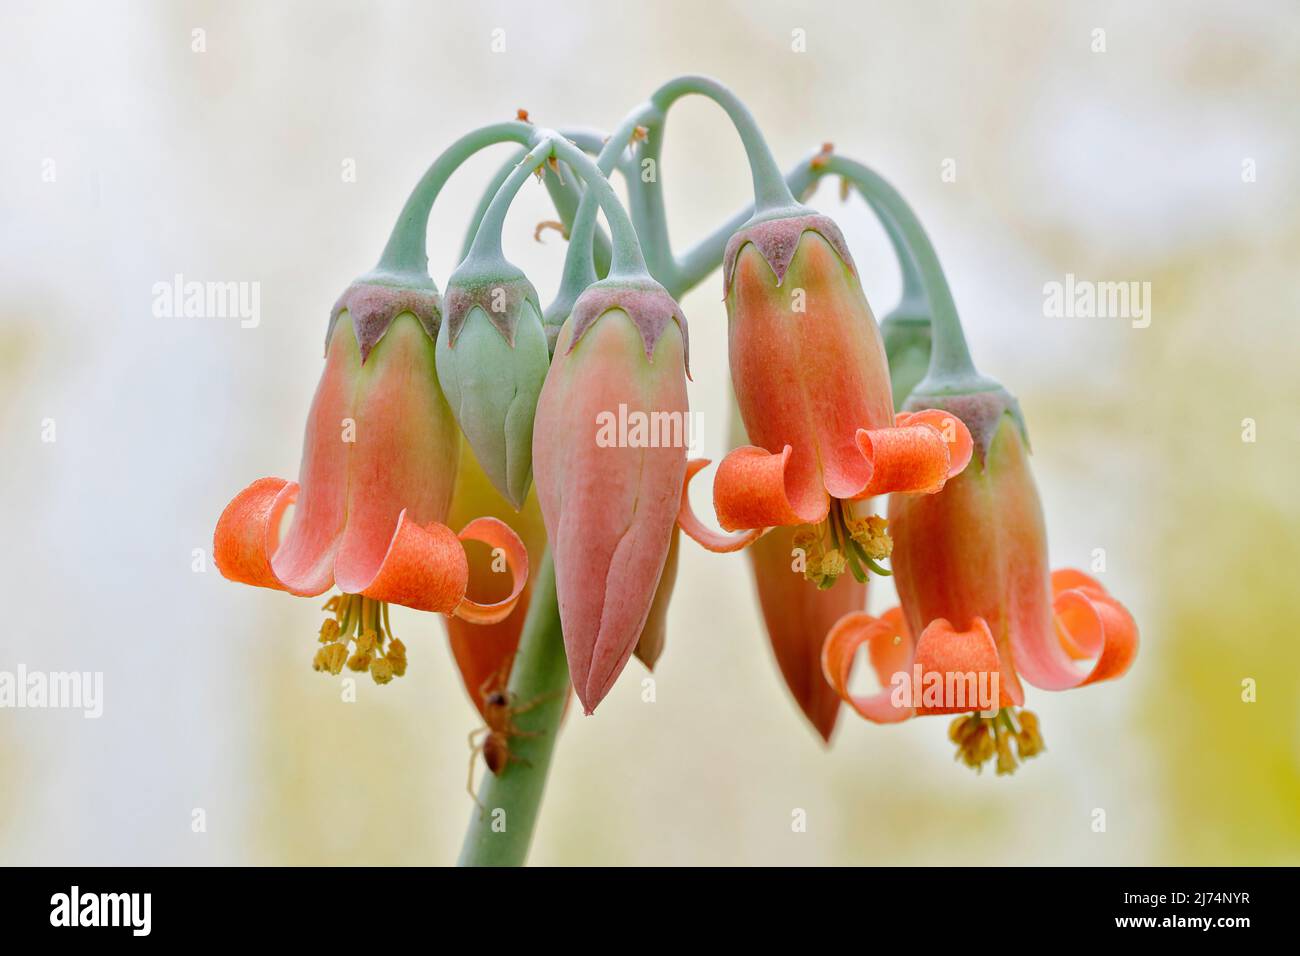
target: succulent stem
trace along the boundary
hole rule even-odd
[[[538,569],[518,650],[511,672],[508,693],[513,701],[538,703],[517,715],[515,723],[521,734],[510,738],[512,759],[499,775],[486,774],[478,792],[478,806],[473,809],[459,860],[461,866],[519,866],[525,862],[535,827],[557,734],[569,692],[570,681],[558,612],[553,564],[549,547]]]

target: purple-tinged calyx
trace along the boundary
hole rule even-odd
[[[531,303],[535,314],[541,316],[542,308],[535,288],[522,272],[512,265],[503,263],[490,270],[481,271],[477,269],[467,272],[459,268],[450,278],[443,299],[443,314],[448,326],[449,344],[454,346],[471,311],[476,307],[481,309],[489,321],[513,348],[524,304]]]
[[[436,340],[441,317],[441,304],[437,290],[430,281],[428,288],[388,285],[367,281],[363,278],[352,283],[341,295],[332,309],[326,335],[326,351],[336,323],[342,312],[348,311],[358,344],[362,365],[398,316],[408,312],[415,316],[431,340]]]
[[[841,230],[829,217],[815,213],[772,219],[744,226],[732,235],[726,246],[723,259],[724,297],[730,292],[737,256],[745,244],[753,244],[775,274],[778,287],[782,282],[804,232],[811,231],[821,236],[829,243],[849,269],[856,275],[856,269]]]
[[[689,350],[687,322],[681,308],[663,286],[649,278],[632,280],[608,278],[592,284],[580,295],[573,308],[570,319],[573,329],[567,351],[572,351],[586,331],[603,315],[614,310],[621,310],[627,314],[638,331],[643,343],[647,360],[653,361],[655,347],[671,320],[677,323],[682,336],[684,365],[689,379]]]
[[[1029,442],[1027,430],[1018,400],[1002,387],[995,385],[990,389],[957,394],[925,394],[913,393],[903,404],[903,411],[934,409],[950,413],[965,425],[971,436],[974,445],[975,459],[982,467],[1004,415],[1010,415],[1028,450]]]

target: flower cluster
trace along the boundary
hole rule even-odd
[[[298,482],[261,477],[235,496],[216,523],[215,561],[228,579],[312,598],[333,589],[312,666],[325,674],[366,673],[379,685],[406,674],[408,650],[389,625],[389,605],[445,614],[454,656],[474,703],[487,721],[499,773],[513,727],[510,677],[539,567],[562,635],[567,674],[585,714],[594,713],[634,654],[651,668],[664,650],[680,530],[714,553],[748,550],[771,646],[791,691],[814,728],[828,741],[843,703],[876,724],[935,714],[953,715],[949,735],[965,765],[1006,773],[1045,748],[1036,715],[1025,709],[1025,684],[1056,691],[1122,676],[1136,655],[1137,631],[1131,615],[1095,580],[1075,570],[1049,571],[1043,514],[1029,466],[1027,429],[1016,399],[974,369],[934,252],[902,198],[869,170],[824,150],[783,179],[744,107],[713,81],[684,77],[665,86],[606,140],[584,141],[518,121],[486,127],[454,143],[417,185],[377,267],[349,286],[330,313],[322,375],[308,414]],[[607,182],[615,167],[636,169],[638,150],[657,151],[667,106],[689,92],[720,102],[743,135],[755,184],[755,207],[735,227],[678,260],[667,248],[660,192],[629,175],[630,215]],[[687,486],[709,462],[688,459],[683,441],[613,441],[606,426],[613,412],[648,422],[688,420],[689,328],[676,298],[720,265],[739,439],[717,467],[712,490],[718,532],[692,511]],[[905,272],[905,296],[881,333],[840,227],[793,198],[833,172],[862,192],[888,229]],[[425,231],[430,207],[452,170],[482,147],[505,140],[524,151],[495,181],[443,295],[426,272]],[[551,185],[569,245],[561,291],[546,309],[530,281],[501,254],[505,212],[534,173]],[[893,573],[900,605],[878,616],[865,611],[868,580]],[[882,688],[865,696],[849,689],[862,649]]]

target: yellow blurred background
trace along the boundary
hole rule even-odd
[[[338,684],[311,671],[320,603],[234,585],[194,563],[228,498],[258,475],[294,476],[329,308],[347,282],[373,264],[408,190],[436,153],[464,131],[527,107],[539,124],[609,128],[662,81],[685,71],[717,75],[751,105],[784,167],[827,140],[892,179],[920,214],[944,261],[978,364],[1019,395],[1029,423],[1055,564],[1085,567],[1105,549],[1104,584],[1131,608],[1142,629],[1142,651],[1126,679],[1065,694],[1030,693],[1050,750],[1007,779],[954,764],[942,719],[876,728],[846,712],[830,750],[804,722],[782,684],[762,633],[745,560],[684,547],[654,703],[643,703],[636,660],[594,717],[571,715],[562,732],[531,860],[540,864],[1300,864],[1300,645],[1293,631],[1300,557],[1298,314],[1300,18],[1293,3],[860,3],[667,0],[659,3],[69,3],[5,0],[0,75],[6,142],[0,153],[0,437],[3,441],[0,669],[103,671],[104,716],[57,710],[0,710],[0,863],[452,863],[469,816],[466,736],[479,722],[453,671],[440,621],[398,608],[393,626],[409,647],[409,676],[341,703]],[[745,204],[749,182],[738,140],[716,108],[694,99],[673,110],[662,168],[678,251]],[[685,298],[705,453],[724,452],[727,400],[725,319],[716,275]],[[1043,285],[1066,277],[1152,282],[1152,323],[1043,317]],[[152,285],[180,273],[191,279],[261,283],[261,322],[154,317]],[[878,316],[892,308],[901,286],[883,235],[859,200],[843,205],[829,183],[810,201],[843,225]],[[508,147],[464,170],[434,210],[429,265],[443,286],[479,193]],[[553,217],[542,188],[528,186],[508,222],[507,252],[550,296],[564,249],[554,233],[534,244],[532,224]],[[873,587],[872,608],[889,603],[888,584]]]

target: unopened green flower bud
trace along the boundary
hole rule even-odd
[[[438,377],[458,423],[490,481],[515,507],[521,507],[531,483],[533,419],[539,394],[549,366],[549,352],[536,290],[519,270],[501,261],[487,267],[464,265],[450,278],[444,300],[444,318],[435,347]]]

